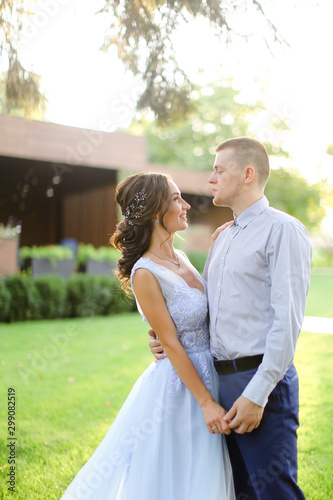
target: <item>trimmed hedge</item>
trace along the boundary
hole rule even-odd
[[[68,317],[68,311],[67,290],[66,281],[61,277],[55,276],[49,277],[42,276],[33,279],[33,282],[40,296],[40,317],[44,319],[53,319],[65,317]]]
[[[38,319],[53,319],[69,317],[82,317],[98,315],[104,315],[135,310],[135,304],[134,299],[128,298],[122,290],[118,278],[114,276],[98,276],[78,274],[67,280],[57,276],[53,276],[33,278],[29,275],[16,275],[8,277],[5,281],[0,280],[0,322],[8,322]]]
[[[106,315],[133,310],[134,304],[124,293],[121,289],[117,278],[111,277],[98,276],[81,274],[76,274],[68,280],[68,301],[71,307],[69,316],[74,317],[83,317],[97,315]]]
[[[4,281],[0,279],[0,322],[4,322],[8,316],[10,307],[10,298],[11,296],[9,291],[6,286]]]
[[[12,275],[7,278],[5,282],[6,287],[10,294],[9,307],[9,311],[6,320],[10,322],[15,321],[20,321],[38,319],[40,318],[40,295],[32,279],[31,278],[19,275]]]

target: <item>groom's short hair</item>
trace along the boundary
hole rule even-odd
[[[244,169],[250,165],[256,170],[260,185],[265,186],[270,174],[270,168],[268,155],[264,145],[256,139],[248,137],[238,137],[225,140],[216,148],[216,152],[226,149],[233,149],[234,153],[234,159],[236,164],[240,169]]]

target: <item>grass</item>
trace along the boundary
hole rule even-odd
[[[311,316],[320,316],[333,318],[333,274],[321,274],[321,269],[317,269],[312,272],[309,292],[307,302],[306,311],[306,315]]]
[[[0,500],[12,498],[16,500],[58,500],[73,477],[91,455],[104,436],[136,379],[152,360],[147,344],[147,327],[141,320],[138,314],[124,314],[118,316],[20,323],[0,324],[1,349],[0,358]],[[299,342],[295,360],[300,380],[299,480],[308,500],[326,500],[332,496],[333,433],[331,423],[333,418],[332,399],[333,382],[331,372],[333,352],[333,336],[302,332]],[[7,390],[10,386],[16,390],[16,491],[14,495],[7,491],[8,451],[5,445],[8,435],[6,422],[7,408]],[[313,315],[329,315],[333,301],[333,283],[315,276],[311,283],[307,313]]]
[[[0,473],[0,499],[13,498],[6,488],[8,454],[4,443],[8,436],[6,421],[7,388],[13,387],[16,392],[17,467],[15,500],[58,500],[75,473],[90,456],[107,431],[135,380],[152,360],[147,347],[147,327],[135,313],[119,316],[66,320],[19,323],[0,325],[2,345],[0,361],[0,420],[1,424]]]
[[[299,482],[303,489],[307,500],[327,500],[332,498],[333,470],[333,430],[331,425],[333,418],[333,406],[332,402],[333,386],[332,366],[333,354],[333,335],[315,334],[302,331],[298,344],[295,359],[295,364],[299,374],[300,386],[300,426],[298,434],[299,458]]]

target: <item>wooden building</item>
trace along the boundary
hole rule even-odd
[[[116,184],[121,178],[137,171],[159,171],[169,173],[181,189],[185,198],[192,206],[188,216],[196,231],[190,229],[191,247],[203,245],[200,230],[207,236],[213,228],[231,218],[230,210],[217,208],[212,205],[207,172],[190,171],[149,164],[147,160],[145,138],[123,133],[111,133],[82,129],[44,122],[32,121],[0,115],[0,222],[6,223],[10,215],[22,221],[21,245],[36,245],[55,244],[65,238],[71,237],[80,242],[91,243],[98,247],[107,244],[109,236],[114,230],[117,218],[117,214],[114,197]]]

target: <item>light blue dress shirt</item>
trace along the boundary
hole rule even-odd
[[[294,217],[270,207],[266,197],[263,197],[234,219],[234,223],[221,232],[212,247],[204,269],[204,277],[208,283],[208,294],[210,322],[211,352],[217,360],[231,360],[241,357],[264,354],[263,360],[254,376],[243,392],[243,396],[261,406],[265,406],[269,395],[291,365],[294,357],[296,344],[302,326],[310,278],[310,267],[312,251],[310,241],[304,226]]]

